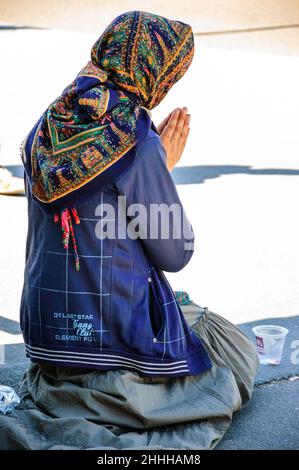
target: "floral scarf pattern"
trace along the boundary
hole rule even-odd
[[[118,16],[108,26],[91,49],[91,60],[80,72],[76,78],[46,110],[36,130],[31,151],[30,172],[32,176],[32,190],[37,199],[45,203],[50,203],[78,189],[103,172],[125,155],[136,143],[146,137],[149,127],[145,109],[150,110],[159,104],[173,84],[181,78],[188,68],[192,60],[194,51],[194,40],[191,27],[187,24],[143,11],[129,11]]]

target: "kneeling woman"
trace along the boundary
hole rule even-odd
[[[189,261],[193,252],[194,234],[169,173],[181,156],[188,136],[190,116],[185,108],[174,110],[156,129],[149,111],[160,103],[174,83],[184,75],[191,63],[194,52],[194,36],[188,24],[141,11],[129,11],[115,18],[92,48],[91,59],[74,80],[46,110],[24,141],[22,156],[25,169],[25,185],[28,202],[28,229],[24,283],[21,301],[21,324],[27,355],[32,360],[20,384],[21,405],[9,416],[1,418],[1,448],[52,449],[126,449],[135,448],[210,449],[217,445],[231,422],[232,416],[251,396],[258,362],[254,346],[239,329],[218,315],[190,301],[187,295],[173,292],[163,272],[179,272]]]

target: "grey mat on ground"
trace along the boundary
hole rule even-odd
[[[25,348],[23,343],[18,343],[16,344],[11,344],[5,345],[3,350],[1,352],[1,357],[4,358],[4,364],[14,366],[12,365],[18,364],[22,362],[26,362],[27,361],[25,353]]]
[[[255,339],[252,331],[252,327],[263,324],[272,324],[282,326],[289,330],[289,334],[287,335],[281,363],[279,366],[260,365],[255,383],[258,385],[261,384],[290,377],[294,375],[299,375],[299,364],[292,363],[292,354],[297,363],[299,359],[299,353],[295,354],[299,349],[299,316],[292,316],[294,317],[278,318],[269,318],[239,325],[246,335],[254,341]],[[298,342],[296,346],[295,340]]]
[[[16,335],[21,334],[21,331],[19,322],[4,317],[0,315],[0,331],[3,331],[12,334]]]
[[[0,368],[0,384],[6,385],[11,387],[15,389],[14,390],[18,391],[19,385],[20,382],[23,374],[28,364],[28,360],[27,362],[21,362],[17,364],[11,365],[1,365]]]
[[[233,423],[216,449],[219,450],[256,450],[260,449],[295,450],[299,450],[299,380],[291,381],[287,380],[257,387],[254,392],[252,399],[246,407],[241,411],[235,414]]]

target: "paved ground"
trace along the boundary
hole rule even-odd
[[[35,0],[26,1],[26,8],[24,8],[24,0],[1,0],[1,20],[18,24],[88,32],[92,31],[97,33],[118,14],[137,8],[144,11],[149,11],[175,19],[179,19],[192,23],[193,28],[196,33],[218,33],[222,31],[241,30],[246,30],[254,28],[277,27],[284,25],[299,25],[299,0],[265,0],[261,2],[257,0],[189,0],[185,3],[175,0],[168,2],[162,2],[158,0],[132,2],[128,1],[124,3],[116,0],[110,2],[108,7],[106,0],[72,0],[71,8],[68,0],[46,0],[42,2]]]
[[[217,447],[218,450],[242,450],[246,449],[253,450],[299,450],[299,429],[298,422],[299,402],[298,398],[299,390],[299,380],[290,381],[288,380],[281,380],[268,385],[260,386],[255,389],[251,402],[240,412],[236,413],[233,423],[222,441]]]
[[[196,251],[189,265],[182,272],[168,276],[174,288],[188,290],[194,300],[236,323],[272,318],[274,322],[288,322],[295,340],[299,340],[298,325],[299,301],[299,221],[297,214],[299,164],[298,159],[299,140],[298,123],[299,35],[293,35],[291,51],[283,47],[279,31],[279,53],[257,53],[236,48],[236,35],[215,44],[215,39],[197,37],[196,53],[192,67],[152,114],[157,124],[173,107],[187,105],[192,115],[190,138],[183,158],[173,176],[196,233]],[[19,165],[18,144],[48,104],[72,79],[89,58],[89,50],[98,35],[55,31],[23,31],[0,31],[0,55],[5,73],[1,77],[0,139],[2,146],[0,164]],[[279,380],[272,385],[259,385],[252,403],[239,417],[223,445],[258,448],[262,441],[266,447],[293,448],[299,445],[299,435],[289,432],[289,426],[299,423],[296,401],[298,381],[285,381],[285,370],[281,377],[267,377],[266,382]],[[26,198],[0,196],[1,232],[0,261],[0,345],[9,344],[10,360],[20,360],[20,337],[17,329],[19,302],[22,285],[26,228]],[[16,383],[23,367],[14,365],[14,372],[5,370]],[[250,37],[256,48],[264,32]],[[299,371],[292,369],[290,375],[297,376]]]

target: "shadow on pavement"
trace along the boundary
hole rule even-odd
[[[203,165],[201,166],[176,167],[172,172],[172,176],[176,184],[197,184],[204,183],[208,179],[213,179],[225,175],[238,174],[261,175],[280,175],[299,176],[299,170],[291,169],[268,168],[264,169],[254,169],[250,166],[228,165]]]
[[[13,176],[23,178],[24,174],[24,169],[23,165],[2,165],[8,170],[12,172]]]
[[[250,166],[244,165],[203,165],[199,166],[187,166],[174,168],[172,175],[176,184],[194,184],[203,183],[208,179],[213,179],[224,175],[237,174],[262,175],[278,175],[299,176],[299,169],[268,168],[262,169],[254,169]],[[12,172],[14,176],[23,177],[24,172],[23,165],[5,165],[5,168]]]
[[[7,333],[14,334],[21,334],[21,332],[19,322],[6,318],[0,315],[0,332],[3,331]]]

